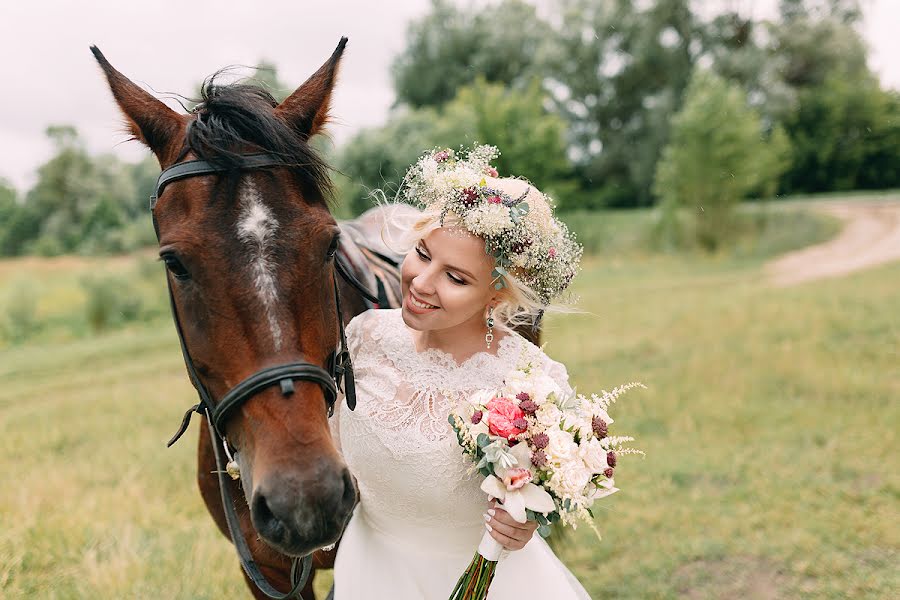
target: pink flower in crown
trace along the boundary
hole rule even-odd
[[[487,202],[495,204],[500,204],[502,203],[502,199],[498,196],[496,195],[492,195],[487,198]]]
[[[434,160],[439,163],[446,161],[450,156],[449,150],[442,150],[437,152],[433,156]]]
[[[503,437],[508,440],[513,440],[527,429],[527,423],[524,419],[524,412],[508,398],[502,397],[495,397],[489,401],[486,407],[488,411],[487,418],[488,427],[491,434]],[[519,428],[517,425],[523,425]]]
[[[484,169],[484,173],[492,177],[496,177],[498,176],[498,172],[494,167],[490,166],[489,166]]]
[[[557,251],[555,247],[551,247],[548,251],[548,254],[550,258],[555,258],[557,254]]]

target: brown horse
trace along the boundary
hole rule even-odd
[[[92,47],[132,136],[150,148],[163,170],[194,158],[218,165],[220,172],[176,180],[166,186],[153,211],[176,314],[180,316],[183,340],[199,379],[213,398],[219,399],[248,376],[270,366],[299,361],[324,366],[338,343],[339,327],[366,308],[362,297],[342,280],[338,282],[331,264],[341,231],[328,206],[332,191],[327,166],[308,143],[327,121],[331,95],[346,39],[342,40],[328,61],[280,105],[261,88],[243,83],[217,84],[215,75],[203,84],[201,104],[189,114],[178,114],[117,71],[96,48]],[[314,381],[297,380],[295,393],[288,396],[276,386],[260,390],[232,412],[220,432],[239,456],[240,482],[228,481],[242,533],[259,568],[277,589],[289,590],[291,558],[315,551],[315,566],[332,567],[334,554],[316,550],[338,541],[358,499],[357,487],[329,435],[324,389]],[[209,430],[201,426],[198,448],[198,485],[209,511],[224,534],[229,537]],[[261,151],[284,159],[284,166],[243,171],[238,157]],[[334,309],[338,284],[344,305],[340,317]],[[311,576],[303,595],[312,599]],[[253,584],[249,586],[257,597],[263,597]]]

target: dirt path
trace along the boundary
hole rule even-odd
[[[894,197],[885,199],[809,202],[809,208],[836,216],[846,221],[842,231],[830,241],[790,253],[768,263],[763,270],[773,286],[787,286],[822,278],[835,277],[894,260],[900,260],[900,201]]]

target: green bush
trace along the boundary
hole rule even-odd
[[[752,192],[770,193],[775,182],[788,165],[788,142],[782,131],[777,128],[766,137],[759,115],[747,105],[746,94],[741,88],[708,71],[699,68],[693,73],[682,110],[673,117],[671,140],[657,166],[653,192],[661,199],[662,217],[658,232],[663,238],[662,245],[677,243],[683,237],[677,230],[679,218],[676,214],[678,207],[688,207],[693,216],[693,237],[705,249],[713,251],[733,238],[737,225],[734,218],[734,206]]]
[[[3,337],[11,341],[16,342],[24,340],[36,330],[38,325],[37,318],[37,307],[38,293],[35,284],[27,279],[22,279],[13,283],[6,299],[4,317],[2,324]]]
[[[142,316],[143,298],[137,289],[125,278],[119,276],[93,275],[82,278],[80,282],[86,293],[85,315],[86,320],[92,331],[97,332],[105,330],[114,325],[137,320]]]

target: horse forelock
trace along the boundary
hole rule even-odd
[[[256,85],[245,83],[219,84],[216,79],[226,70],[222,69],[204,81],[195,111],[197,116],[186,129],[184,152],[192,151],[199,158],[224,167],[233,172],[240,171],[242,154],[249,151],[270,153],[280,158],[300,182],[304,198],[307,203],[321,203],[330,208],[334,198],[333,188],[327,163],[309,143],[307,138],[296,131],[273,112],[278,103],[267,91]]]

